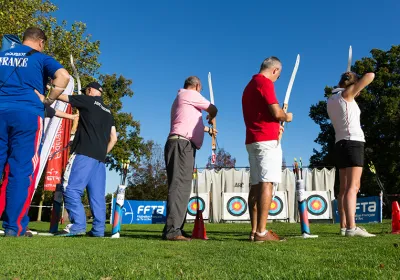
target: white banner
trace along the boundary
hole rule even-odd
[[[42,147],[40,157],[40,163],[38,175],[36,179],[35,186],[35,191],[37,187],[42,175],[48,159],[50,155],[51,148],[55,140],[58,130],[61,125],[61,118],[55,117],[50,119],[45,117],[44,124],[44,135],[42,139]],[[56,109],[65,112],[67,107],[67,103],[58,100],[50,106]],[[74,87],[74,80],[70,75],[70,80],[66,88],[63,93],[67,95],[72,95]]]

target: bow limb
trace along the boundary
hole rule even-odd
[[[212,145],[212,151],[211,164],[215,164],[216,162],[216,153],[215,155],[216,147],[216,136],[214,131],[213,131],[212,138],[212,142],[211,147]],[[209,71],[208,78],[208,82],[210,94],[210,101],[214,106],[214,97],[212,85],[211,74]],[[214,117],[213,121],[212,119],[212,124],[213,130],[217,130],[216,129],[216,118]]]
[[[74,75],[77,81],[78,90],[78,94],[81,94],[81,83],[80,79],[79,74],[76,67],[74,63],[74,60],[72,54],[70,56],[70,61],[72,69],[73,69]]]
[[[287,90],[285,96],[283,108],[282,108],[285,113],[287,113],[288,105],[289,100],[290,96],[294,81],[296,76],[300,61],[300,55],[298,54],[297,56],[295,65],[289,82]],[[280,133],[279,136],[278,141],[280,141],[282,137],[282,133]],[[281,122],[281,126],[284,127],[285,122]]]
[[[73,70],[76,81],[77,79],[78,95],[82,94],[81,93],[81,83],[80,79],[79,74],[76,67],[74,63],[74,60],[72,54],[70,56],[70,60],[71,66]],[[71,136],[70,141],[72,141],[73,140],[78,126],[78,122],[79,118],[77,118],[73,120],[73,122],[71,130]],[[79,110],[77,110],[76,113],[79,114]]]

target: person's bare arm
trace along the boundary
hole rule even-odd
[[[55,87],[51,87],[51,90],[48,96],[45,98],[44,103],[50,105],[56,100],[58,99],[58,98],[67,86],[69,82],[70,78],[68,71],[63,68],[60,68],[55,72],[53,81],[52,82],[54,86]]]
[[[74,120],[78,118],[79,118],[79,114],[74,114],[76,115],[69,114],[59,110],[55,110],[56,112],[55,116],[60,117],[58,118],[63,118],[67,119]]]
[[[59,95],[57,99],[64,102],[69,103],[69,95],[64,94],[60,94],[62,95]]]
[[[110,138],[107,149],[107,153],[109,153],[112,149],[116,143],[117,141],[117,135],[115,126],[112,126],[110,136]]]
[[[268,107],[273,117],[278,121],[291,122],[293,117],[292,113],[285,113],[281,107],[280,108],[279,104],[270,104],[272,105],[268,105]]]
[[[342,95],[345,100],[348,101],[352,101],[360,92],[362,90],[367,86],[374,80],[375,74],[373,73],[365,73],[362,78],[358,80],[355,84],[351,85],[348,87],[346,89],[343,93]]]

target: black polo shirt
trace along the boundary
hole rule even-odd
[[[74,96],[69,96],[69,103],[74,107],[79,108],[79,123],[71,149],[71,153],[81,154],[103,162],[105,162],[107,152],[107,148],[110,138],[111,129],[115,124],[110,110],[106,106],[100,96],[72,95]]]

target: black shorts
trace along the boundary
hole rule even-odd
[[[339,140],[335,145],[336,163],[338,168],[341,169],[349,167],[364,167],[364,142],[349,140]]]

